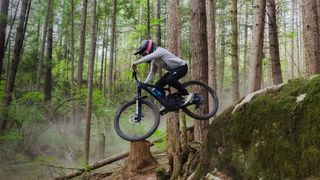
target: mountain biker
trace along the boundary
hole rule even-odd
[[[168,85],[173,87],[178,90],[178,91],[184,99],[182,106],[189,103],[192,100],[193,94],[188,92],[185,88],[178,80],[187,74],[188,69],[187,62],[181,59],[166,49],[161,47],[157,47],[151,40],[144,40],[141,45],[134,54],[135,55],[139,54],[143,56],[142,58],[136,61],[132,65],[132,69],[136,69],[137,65],[146,62],[150,64],[151,68],[146,80],[145,81],[148,85],[153,78],[159,68],[165,68],[168,72],[163,75],[155,84],[156,88],[164,95],[165,93],[163,87],[168,84]]]

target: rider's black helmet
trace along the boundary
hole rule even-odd
[[[145,40],[143,41],[141,46],[138,48],[134,54],[134,55],[141,54],[144,52],[147,52],[145,53],[149,54],[155,51],[156,47],[156,45],[152,42],[151,38],[150,40]]]

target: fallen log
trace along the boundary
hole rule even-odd
[[[69,179],[82,175],[83,173],[91,171],[112,163],[120,160],[127,157],[129,155],[129,151],[125,152],[123,152],[110,157],[105,159],[100,160],[94,163],[88,167],[86,168],[81,168],[77,170],[73,171],[67,175],[54,178],[56,180],[62,180]],[[150,147],[151,147],[156,143],[158,143],[162,141],[161,139],[158,139],[150,143]]]

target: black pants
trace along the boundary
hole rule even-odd
[[[179,81],[179,79],[186,75],[188,68],[187,64],[178,67],[169,72],[168,72],[161,77],[155,85],[160,91],[163,91],[163,87],[166,85],[172,86],[173,87],[178,90],[181,94],[182,95],[187,95],[189,94],[187,90],[185,88]]]

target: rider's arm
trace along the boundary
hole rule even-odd
[[[155,59],[161,57],[163,54],[156,50],[157,51],[155,51],[152,53],[143,57],[140,59],[134,62],[133,65],[137,65],[142,63],[144,62],[148,62],[152,60],[153,59]]]
[[[155,61],[152,61],[151,64],[151,66],[149,74],[148,74],[147,78],[144,83],[145,83],[149,84],[153,78],[156,73],[158,69],[158,67],[155,63]]]

